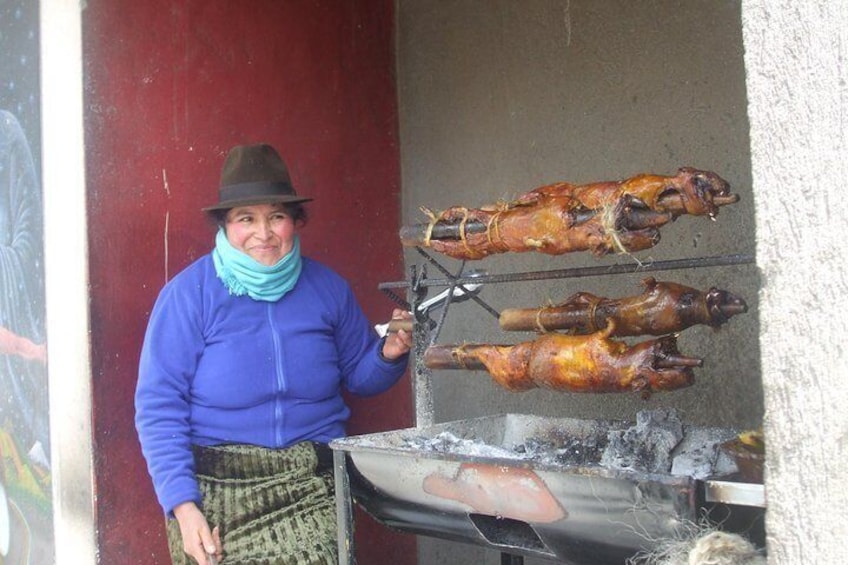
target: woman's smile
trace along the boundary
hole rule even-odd
[[[268,266],[275,265],[292,250],[297,230],[297,226],[282,204],[256,204],[258,205],[242,206],[229,210],[226,217],[225,230],[228,241],[235,248],[248,255],[261,264]]]

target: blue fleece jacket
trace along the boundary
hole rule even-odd
[[[381,343],[344,279],[319,262],[303,258],[303,269],[295,288],[277,302],[260,302],[245,296],[232,296],[217,277],[210,254],[187,267],[163,288],[151,314],[143,345],[135,399],[137,432],[159,502],[167,515],[180,503],[201,500],[191,450],[191,445],[250,444],[280,449],[305,440],[324,442],[343,436],[350,412],[341,395],[343,387],[356,395],[373,395],[387,390],[404,374],[407,357],[390,363],[380,356]]]

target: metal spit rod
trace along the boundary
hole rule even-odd
[[[749,254],[730,254],[726,255],[645,262],[635,261],[618,263],[606,266],[580,267],[574,268],[467,277],[463,276],[452,277],[440,279],[432,278],[415,281],[417,285],[422,287],[459,285],[469,283],[481,284],[536,281],[543,280],[599,276],[705,267],[749,264],[754,262],[754,257]],[[410,288],[411,284],[408,280],[379,283],[378,288],[384,290],[399,288]],[[421,253],[437,264],[428,254],[419,248],[415,248]]]

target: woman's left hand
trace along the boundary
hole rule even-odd
[[[386,359],[391,360],[395,360],[408,353],[412,345],[412,333],[405,330],[399,330],[395,332],[388,333],[382,349],[382,356]],[[410,312],[400,309],[395,309],[392,314],[392,320],[412,320],[412,316]]]

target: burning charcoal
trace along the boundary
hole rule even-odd
[[[529,458],[539,458],[551,452],[554,448],[554,444],[550,441],[537,438],[528,438],[525,443],[516,446],[512,449],[518,453],[525,455]]]
[[[671,469],[671,474],[679,476],[688,476],[698,479],[702,479],[727,473],[720,458],[720,444],[728,438],[729,430],[719,431],[708,429],[687,430],[685,438],[675,450],[673,462]]]
[[[694,478],[701,479],[707,478],[711,475],[717,454],[717,449],[715,445],[710,447],[705,446],[702,448],[692,450],[687,453],[674,457],[671,469],[671,474],[675,475],[690,476]]]
[[[592,437],[578,439],[576,438],[568,441],[564,446],[557,450],[556,457],[557,462],[564,465],[595,465],[599,463],[604,449],[606,445],[606,441],[599,442],[598,438]]]
[[[537,438],[531,438],[524,442],[513,447],[513,451],[527,458],[540,463],[561,466],[578,466],[598,464],[607,440],[601,437],[601,443],[597,437],[568,437],[554,441]]]
[[[601,464],[609,468],[662,473],[669,472],[672,463],[671,454],[673,450],[683,437],[683,426],[675,410],[658,409],[651,411],[640,411],[637,415],[637,424],[625,430],[610,431],[608,435],[609,443],[601,459]]]

